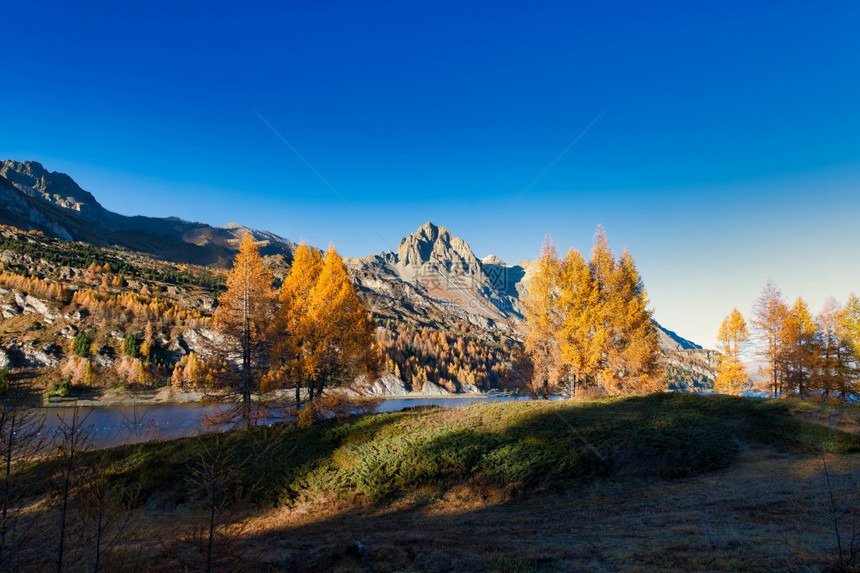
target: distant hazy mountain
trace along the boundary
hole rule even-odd
[[[14,226],[24,230],[38,230],[50,236],[72,241],[82,241],[101,246],[119,246],[153,255],[166,260],[224,267],[229,265],[238,246],[238,239],[245,228],[235,224],[219,227],[174,218],[130,217],[111,212],[102,207],[90,193],[80,188],[72,178],[65,174],[47,171],[39,162],[19,162],[6,160],[0,163],[0,217],[0,223]],[[255,238],[262,243],[263,254],[280,254],[291,260],[295,245],[285,239],[264,231],[253,231]]]

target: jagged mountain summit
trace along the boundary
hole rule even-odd
[[[67,174],[47,171],[39,162],[3,160],[0,166],[0,223],[26,230],[39,230],[49,236],[71,241],[81,241],[100,246],[118,246],[145,253],[170,261],[224,267],[229,266],[238,245],[238,239],[245,230],[251,231],[261,244],[263,255],[283,255],[289,262],[296,246],[289,241],[271,233],[253,230],[234,224],[223,227],[213,227],[207,224],[185,221],[175,217],[159,218],[139,216],[125,216],[109,211],[99,204],[92,194],[84,190]]]
[[[488,327],[511,321],[518,322],[523,316],[517,289],[525,274],[520,267],[509,267],[503,264],[486,264],[477,258],[466,241],[453,235],[447,228],[428,222],[401,240],[396,253],[391,251],[367,257],[347,260],[359,286],[374,299],[376,306],[392,308],[405,301],[421,315],[435,311],[454,313],[479,326]]]

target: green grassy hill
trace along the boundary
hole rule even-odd
[[[452,409],[426,408],[326,421],[304,429],[284,425],[86,452],[76,461],[71,498],[84,500],[96,473],[106,478],[105,497],[135,500],[125,509],[115,505],[112,511],[134,516],[134,527],[123,533],[105,559],[164,567],[196,567],[203,550],[207,515],[217,516],[215,542],[222,564],[245,558],[251,570],[277,570],[280,566],[313,570],[519,570],[617,569],[634,563],[641,568],[757,569],[814,569],[835,563],[831,523],[818,496],[825,474],[811,470],[826,455],[836,481],[860,469],[860,409],[856,406],[667,393],[596,401],[539,401],[480,403]],[[37,463],[18,476],[28,483],[35,521],[51,532],[64,464],[57,460]],[[71,505],[76,520],[85,525],[93,510],[83,501]],[[591,531],[581,539],[563,531]],[[85,554],[89,537],[75,544]],[[851,511],[840,513],[838,519],[856,519]],[[40,548],[33,563],[51,553]],[[655,542],[666,550],[655,555]]]
[[[416,494],[437,495],[451,488],[467,486],[477,490],[498,489],[514,494],[577,486],[597,480],[636,477],[682,478],[722,469],[733,463],[744,448],[767,447],[787,452],[853,454],[860,453],[860,436],[818,424],[802,413],[826,408],[858,415],[858,408],[778,401],[683,394],[657,395],[583,402],[545,401],[480,403],[454,409],[424,408],[395,413],[356,416],[343,422],[329,421],[310,428],[271,428],[114,449],[110,453],[113,475],[141,487],[145,496],[171,489],[181,490],[188,466],[217,440],[220,447],[232,451],[235,460],[249,460],[239,477],[245,487],[255,484],[255,497],[268,504],[329,499],[333,491],[341,498],[381,501]]]

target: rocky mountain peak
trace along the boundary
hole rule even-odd
[[[47,171],[39,162],[29,161],[19,162],[11,160],[3,160],[0,164],[0,174],[26,195],[42,200],[59,207],[75,211],[86,217],[103,216],[105,211],[92,194],[84,190],[69,176],[63,173]]]
[[[484,265],[507,266],[505,262],[500,258],[494,254],[490,254],[482,258],[481,260]]]
[[[480,265],[478,260],[467,243],[461,238],[453,236],[447,228],[427,222],[410,235],[402,239],[398,248],[397,261],[402,267],[419,267],[429,263],[441,265],[447,268],[458,268]]]

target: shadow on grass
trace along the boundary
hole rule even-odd
[[[797,452],[860,453],[860,437],[815,424],[793,415],[791,402],[680,394],[656,395],[585,402],[519,402],[474,404],[451,410],[432,409],[355,417],[342,422],[329,421],[306,429],[276,427],[129,446],[84,455],[83,464],[105,455],[111,479],[139,492],[139,498],[148,511],[168,512],[195,500],[190,497],[187,479],[189,469],[216,439],[234,452],[234,459],[244,461],[238,477],[259,509],[296,504],[331,510],[332,501],[361,509],[333,514],[323,521],[330,530],[353,531],[368,512],[383,511],[409,499],[433,500],[452,495],[503,503],[533,492],[570,490],[629,477],[674,479],[688,477],[729,467],[746,446],[760,446]],[[265,545],[273,539],[291,535],[294,529],[287,527],[246,538],[243,543]],[[36,465],[33,475],[50,476],[58,471],[50,462]],[[361,547],[356,544],[353,555],[361,562]],[[322,556],[318,563],[335,562]],[[331,546],[321,539],[320,547]]]
[[[665,394],[586,403],[538,402],[468,406],[460,410],[459,420],[448,412],[440,412],[437,417],[452,418],[444,424],[432,424],[434,416],[425,416],[426,424],[405,417],[397,432],[381,431],[377,439],[359,444],[344,444],[329,461],[325,472],[311,472],[304,485],[317,490],[357,492],[374,502],[388,500],[420,488],[441,491],[468,483],[480,487],[496,486],[509,489],[562,488],[600,478],[646,477],[681,478],[729,467],[743,448],[755,445],[793,451],[847,453],[860,452],[860,438],[793,417],[790,403],[674,394]]]
[[[447,569],[445,553],[464,553],[457,547],[439,548],[436,541],[415,528],[416,509],[386,510],[423,499],[425,504],[452,495],[477,498],[477,509],[467,509],[452,516],[424,515],[419,521],[435,530],[456,527],[480,530],[483,517],[514,500],[541,492],[574,491],[609,482],[623,484],[627,477],[671,479],[686,478],[729,467],[747,447],[764,447],[785,452],[850,454],[860,452],[858,436],[811,423],[791,414],[796,405],[789,402],[672,394],[578,403],[540,402],[467,406],[457,412],[432,412],[422,420],[405,418],[381,430],[374,440],[344,445],[326,462],[325,472],[313,472],[302,482],[311,500],[314,492],[341,492],[344,497],[359,495],[364,505],[354,510],[324,513],[319,522],[277,529],[247,539],[249,544],[298,538],[305,544],[299,552],[287,541],[280,565],[319,569],[369,566]],[[540,556],[529,550],[526,539],[519,540],[523,546],[502,548],[482,539],[487,548],[451,566],[457,569],[527,570],[541,565]],[[388,544],[381,554],[364,555],[361,539],[373,538],[375,530],[367,525],[371,519],[384,520],[389,528],[403,527],[403,543]],[[580,550],[557,555],[568,565],[614,568],[603,556]],[[506,553],[528,556],[525,561],[495,562],[494,552]],[[507,543],[518,543],[508,536]]]

